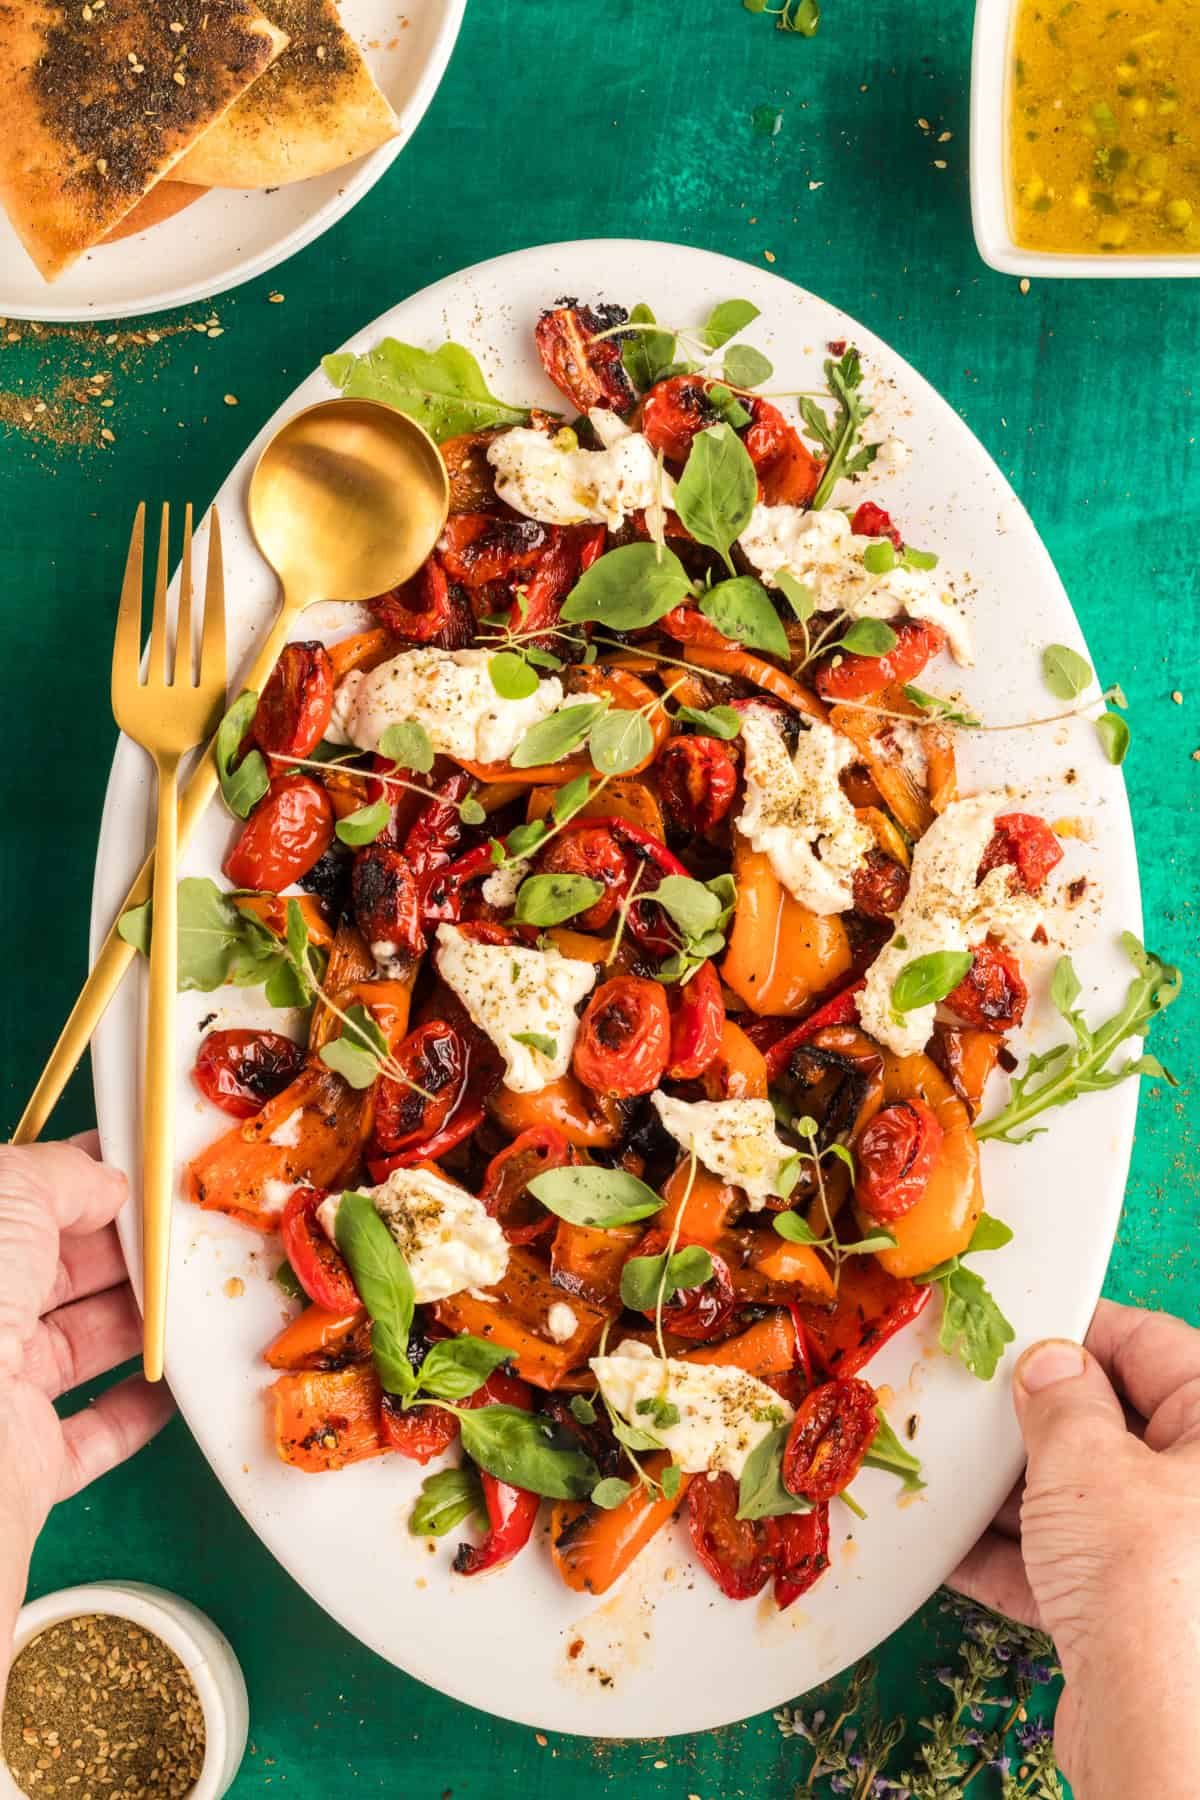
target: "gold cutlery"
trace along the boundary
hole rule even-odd
[[[450,484],[434,440],[409,417],[375,401],[337,399],[311,407],[285,423],[263,451],[250,485],[249,515],[260,550],[280,578],[283,598],[273,624],[242,685],[260,691],[303,609],[320,600],[366,601],[411,578],[432,550],[447,515]],[[12,1137],[15,1144],[37,1140],[136,952],[118,933],[115,920]],[[178,843],[183,848],[218,785],[214,746],[210,743],[184,787],[179,806]],[[117,916],[151,897],[153,855],[146,859]],[[214,509],[212,547],[220,548]]]
[[[142,591],[145,503],[136,514],[119,606],[112,665],[112,709],[120,730],[150,754],[156,768],[157,810],[143,1100],[142,1208],[144,1369],[149,1381],[162,1379],[171,1214],[174,1183],[175,1007],[177,980],[177,867],[178,771],[183,756],[206,741],[218,726],[226,705],[226,642],[223,576],[216,514],[211,534],[198,667],[193,678],[192,573],[192,507],[186,506],[174,655],[171,651],[167,601],[169,578],[169,506],[162,507],[150,641],[142,681]]]

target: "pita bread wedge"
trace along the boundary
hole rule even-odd
[[[288,49],[236,106],[191,149],[176,171],[179,178],[207,186],[238,188],[273,187],[306,179],[343,166],[397,136],[399,123],[352,38],[343,30],[334,0],[262,0],[271,18],[290,38]]]
[[[68,0],[0,0],[0,63],[7,85],[4,126],[0,136],[0,197],[29,254],[46,280],[52,281],[117,225],[206,129],[268,68],[288,39],[248,0]]]
[[[165,222],[203,196],[209,190],[169,179],[160,182],[148,192],[106,237],[103,242],[114,243],[147,230],[158,224]]]

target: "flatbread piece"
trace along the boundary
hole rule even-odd
[[[8,87],[0,136],[0,198],[30,255],[47,281],[54,279],[115,227],[183,154],[272,63],[288,40],[249,0],[71,0],[0,0],[0,63]]]
[[[342,26],[334,0],[262,0],[270,16],[290,40],[287,51],[223,119],[191,149],[176,171],[178,178],[201,185],[241,189],[273,187],[323,174],[351,162],[398,135],[399,120],[374,80],[356,44]]]

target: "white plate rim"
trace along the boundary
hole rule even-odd
[[[490,259],[437,281],[361,329],[341,348],[358,351],[394,327],[394,314],[402,307],[430,306],[476,278],[497,278],[535,258],[579,260],[596,284],[612,287],[611,269],[649,255],[693,259],[702,292],[705,274],[718,289],[723,276],[731,293],[764,283],[784,306],[790,297],[820,307],[830,316],[828,328],[884,358],[889,375],[900,375],[908,392],[937,403],[941,429],[975,460],[983,459],[1012,510],[1005,526],[1026,532],[1048,592],[1073,621],[1073,610],[1042,541],[1001,471],[965,423],[918,372],[866,327],[776,274],[697,247],[623,239],[598,239],[536,246]],[[719,1694],[702,1716],[682,1706],[678,1719],[664,1718],[634,1731],[610,1724],[599,1707],[591,1718],[564,1720],[510,1692],[486,1698],[443,1668],[431,1670],[410,1654],[402,1659],[379,1631],[347,1615],[332,1581],[316,1580],[287,1542],[284,1530],[267,1523],[247,1496],[216,1467],[185,1401],[184,1415],[230,1496],[267,1547],[319,1605],[383,1656],[456,1699],[525,1724],[595,1736],[669,1735],[712,1728],[749,1716],[744,1706],[732,1711]],[[1137,1083],[1131,1082],[1106,1096],[1111,1136],[1106,1178],[1090,1209],[1093,1228],[1084,1243],[1074,1245],[1074,1281],[1068,1294],[1055,1294],[1055,1331],[1079,1338],[1086,1329],[1099,1296],[1119,1216],[1137,1105]],[[952,1568],[1016,1478],[1023,1459],[1016,1427],[1009,1418],[993,1463],[982,1476],[970,1522],[942,1535],[936,1579],[907,1584],[899,1606],[893,1596],[874,1626],[840,1644],[834,1661],[811,1677],[814,1683],[856,1660],[902,1623]],[[119,835],[118,814],[136,782],[136,749],[123,741],[114,760],[99,843],[91,938],[93,956],[109,921],[103,910],[103,874]],[[121,1161],[120,1086],[129,1084],[129,1046],[110,1052],[107,1025],[99,1033],[94,1075],[104,1153]],[[262,444],[289,414],[328,391],[318,370],[292,394],[237,462],[218,496],[225,517],[237,501]],[[1131,823],[1123,778],[1113,770],[1107,794],[1109,838],[1123,840],[1134,885],[1124,896],[1121,924],[1140,934],[1141,912]],[[132,1207],[120,1222],[122,1242],[137,1284],[139,1255]],[[781,1703],[809,1681],[792,1678],[763,1692],[754,1709]],[[585,269],[570,274],[584,292]],[[1004,1365],[1010,1373],[1019,1342]]]

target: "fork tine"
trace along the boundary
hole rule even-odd
[[[130,541],[119,606],[114,643],[112,674],[112,703],[114,712],[119,715],[125,687],[137,683],[140,657],[145,506],[144,502],[137,507]]]
[[[192,613],[192,538],[193,510],[190,502],[185,505],[178,613],[177,618],[173,682],[189,686],[194,685],[194,671]]]
[[[205,598],[198,681],[200,685],[219,684],[222,690],[222,703],[227,679],[225,601],[221,531],[218,511],[215,505],[211,508]]]
[[[159,544],[155,578],[153,610],[147,673],[147,683],[152,686],[163,684],[169,680],[167,606],[169,538],[169,504],[164,502],[162,509]]]

